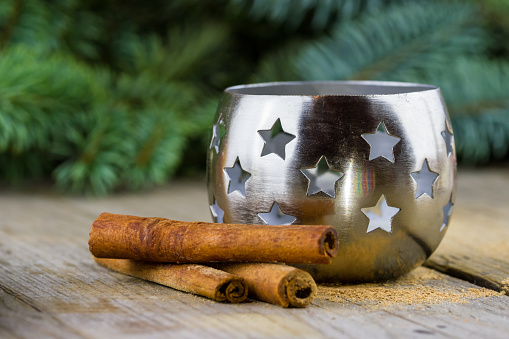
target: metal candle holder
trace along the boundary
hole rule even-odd
[[[340,237],[338,257],[330,265],[302,266],[322,281],[368,281],[394,278],[423,263],[438,246],[446,231],[455,198],[456,163],[453,134],[446,107],[439,88],[430,85],[389,82],[336,81],[332,82],[285,82],[235,86],[226,89],[217,111],[208,156],[207,167],[210,209],[215,222],[263,224],[328,224],[336,228]]]

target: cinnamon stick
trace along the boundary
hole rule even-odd
[[[225,264],[213,264],[214,267],[242,278],[246,281],[249,292],[249,297],[278,305],[284,307],[304,307],[311,304],[317,292],[317,286],[310,274],[294,267],[279,264],[263,263],[227,263]]]
[[[167,264],[148,262],[142,262],[125,259],[112,259],[94,258],[98,264],[114,271],[146,280],[170,287],[179,290],[207,297],[217,301],[225,301],[233,303],[238,303],[244,301],[248,294],[248,288],[243,279],[220,270],[205,266],[194,264]]]
[[[338,237],[334,228],[323,225],[292,225],[286,226],[227,224],[176,221],[162,218],[148,218],[133,216],[103,213],[93,222],[90,233],[89,248],[93,255],[100,258],[109,258],[132,259],[146,261],[184,263],[199,263],[219,261],[225,262],[274,262],[328,264],[337,253]]]

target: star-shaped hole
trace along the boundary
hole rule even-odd
[[[342,178],[344,174],[342,172],[332,169],[329,164],[325,156],[321,156],[315,167],[310,169],[301,169],[300,171],[305,175],[308,180],[308,184],[307,195],[309,196],[317,193],[322,192],[331,197],[335,199],[335,185],[338,180]]]
[[[443,208],[443,219],[442,224],[440,230],[441,231],[448,225],[452,211],[454,205],[452,202],[452,193],[451,196],[448,202]]]
[[[216,197],[213,197],[213,201],[214,201],[213,205],[211,205],[209,206],[213,219],[214,222],[217,223],[223,223],[224,213],[224,212],[219,206],[215,198]]]
[[[388,205],[384,195],[382,194],[376,205],[371,207],[365,208],[360,209],[369,219],[368,230],[367,228],[366,234],[379,228],[389,233],[393,232],[392,231],[392,220],[396,214],[401,210],[399,209]]]
[[[434,172],[429,168],[429,164],[426,158],[421,167],[420,171],[409,173],[417,184],[416,195],[416,199],[425,194],[426,194],[433,199],[433,187],[439,175],[438,173]]]
[[[228,194],[237,191],[243,196],[245,197],[245,188],[246,182],[251,176],[251,174],[243,169],[240,162],[239,158],[237,157],[233,167],[225,167],[224,170],[229,178],[228,190]]]
[[[296,219],[296,217],[283,213],[280,208],[277,202],[274,202],[269,212],[265,213],[258,213],[258,216],[262,219],[265,224],[270,225],[289,225],[293,223]]]
[[[278,118],[273,125],[270,130],[259,130],[257,131],[260,136],[264,141],[264,145],[261,154],[263,156],[273,153],[279,156],[284,160],[286,155],[285,150],[287,144],[295,138],[295,135],[285,132],[282,127],[280,119]]]
[[[394,162],[394,156],[393,147],[402,139],[395,136],[390,135],[384,123],[385,122],[380,122],[375,132],[371,133],[362,134],[361,137],[370,145],[370,149],[369,160],[375,159],[381,156],[391,162]]]
[[[446,153],[448,157],[453,151],[454,140],[453,135],[449,130],[447,121],[446,120],[445,126],[445,130],[441,132],[441,134],[445,142],[446,148]]]
[[[217,122],[213,125],[212,132],[212,137],[209,149],[215,148],[216,154],[220,153],[219,152],[220,144],[221,143],[221,139],[224,135],[226,132],[224,124],[224,122],[221,115],[220,116]]]

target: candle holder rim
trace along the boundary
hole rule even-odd
[[[292,81],[270,82],[247,84],[232,86],[225,89],[224,92],[235,96],[254,96],[258,97],[262,96],[277,97],[372,97],[398,95],[402,95],[412,93],[420,93],[430,91],[439,91],[440,87],[430,84],[389,81],[379,81],[349,80],[347,81]],[[338,89],[349,90],[350,93],[345,92],[333,93],[325,90]],[[316,92],[298,92],[299,89],[302,90],[306,88],[312,89]],[[376,88],[380,90],[372,93],[366,90]],[[287,90],[292,88],[298,90],[294,93]],[[317,91],[317,86],[322,88],[323,92]]]

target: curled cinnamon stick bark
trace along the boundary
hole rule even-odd
[[[149,218],[103,213],[93,222],[90,233],[89,248],[94,257],[109,258],[132,259],[146,261],[184,263],[198,263],[219,261],[224,262],[272,262],[328,264],[337,253],[338,237],[334,228],[323,225],[299,225],[281,226],[207,223],[203,222],[185,222],[159,218]]]
[[[226,264],[213,264],[214,267],[242,278],[246,281],[249,291],[249,297],[278,305],[284,307],[304,307],[311,304],[317,292],[317,286],[310,274],[294,267],[279,264],[261,263],[228,263]]]
[[[148,262],[141,262],[125,259],[112,259],[94,258],[98,264],[114,271],[146,280],[170,287],[179,290],[207,297],[217,301],[225,301],[233,303],[238,303],[244,301],[248,294],[248,289],[247,285],[243,279],[220,270],[205,266],[194,264],[168,264]]]

